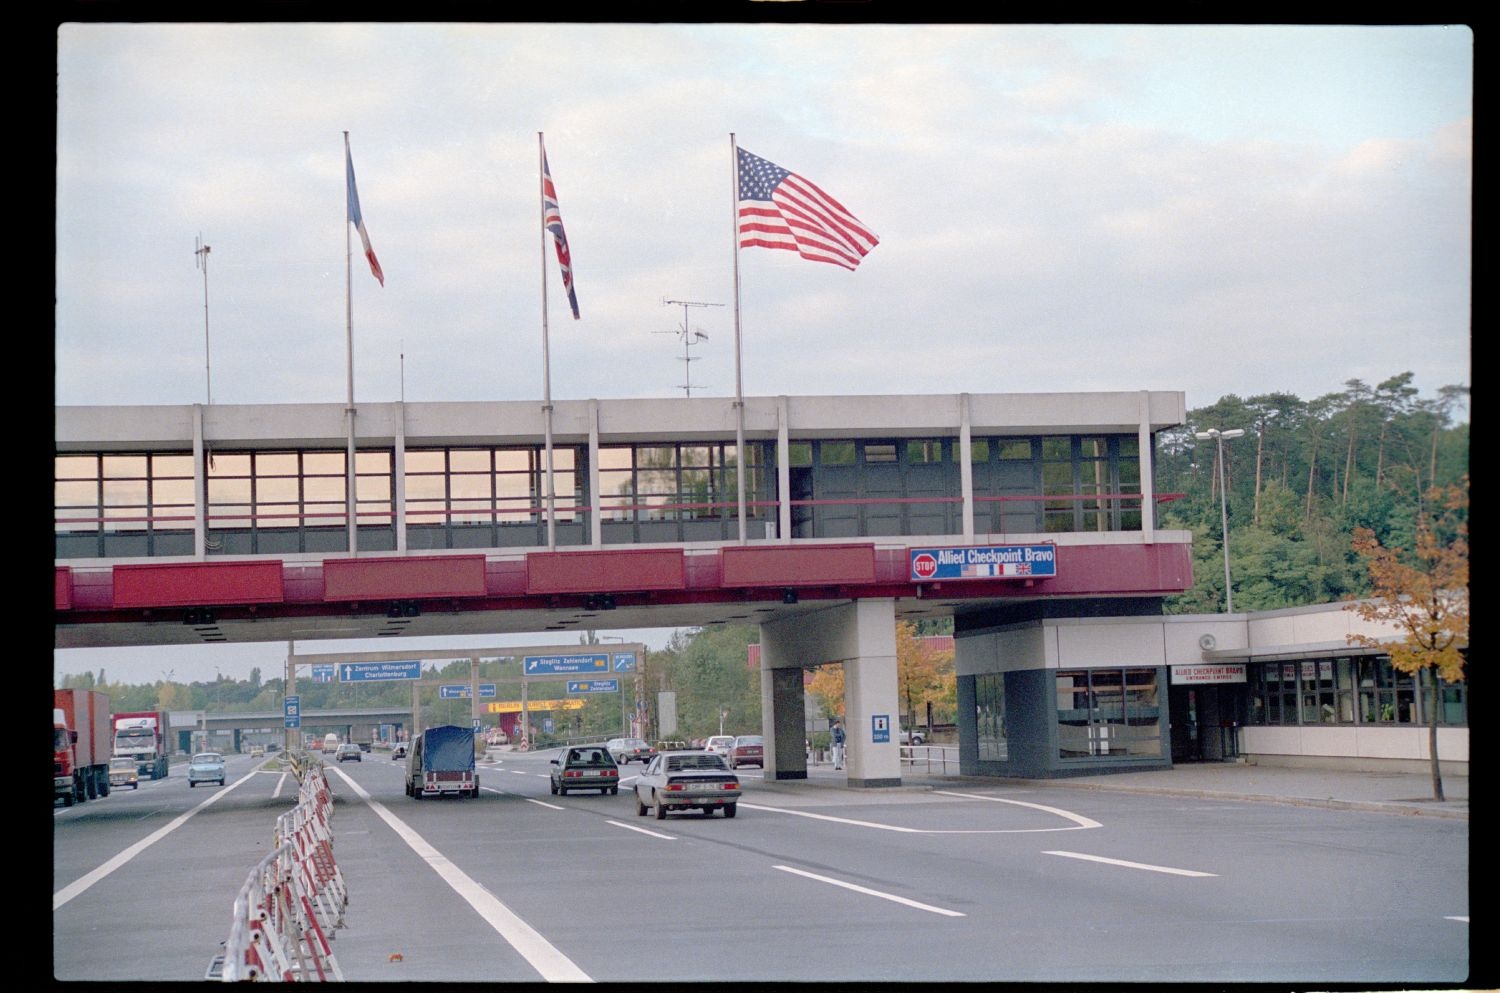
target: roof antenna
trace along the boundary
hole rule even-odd
[[[657,333],[673,333],[681,336],[684,347],[684,366],[685,382],[680,388],[684,389],[686,397],[691,397],[691,388],[690,363],[697,359],[689,353],[691,346],[708,339],[707,334],[698,329],[690,329],[688,322],[688,307],[716,307],[725,305],[718,303],[671,300],[663,298],[662,305],[681,305],[684,311],[683,322],[681,327],[671,332],[653,332]]]

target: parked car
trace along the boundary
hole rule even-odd
[[[341,763],[347,760],[362,761],[362,752],[358,744],[352,743],[344,743],[337,746],[335,754],[337,761]]]
[[[133,789],[139,789],[137,762],[134,756],[125,755],[112,757],[109,762],[108,771],[109,783],[112,788],[121,788],[128,785]]]
[[[762,735],[742,735],[734,738],[728,756],[728,764],[731,769],[737,769],[742,765],[753,765],[764,769],[764,740]]]
[[[725,817],[734,818],[741,793],[738,777],[729,769],[722,756],[705,750],[667,752],[657,755],[635,782],[636,810],[638,816],[644,816],[649,809],[654,810],[656,819],[664,819],[668,810],[700,809],[709,816],[714,809],[722,809]]]
[[[730,748],[734,745],[735,736],[729,735],[717,735],[708,737],[703,746],[704,750],[710,751],[725,757],[727,762]]]
[[[606,742],[604,747],[618,765],[625,765],[637,760],[646,765],[655,755],[656,751],[649,743],[639,738],[616,738]]]
[[[602,745],[568,747],[551,760],[551,793],[555,795],[566,795],[570,790],[587,789],[597,789],[602,793],[617,794],[619,782],[618,766],[610,751]]]
[[[193,755],[189,766],[188,775],[190,788],[200,783],[214,782],[221,786],[225,784],[226,778],[225,761],[223,755],[217,752],[204,752]]]
[[[909,731],[903,727],[899,732],[900,744],[905,745],[923,745],[926,739],[924,733],[919,729]]]

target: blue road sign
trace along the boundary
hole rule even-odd
[[[615,653],[613,656],[613,671],[618,672],[634,672],[636,669],[636,660],[635,653]]]
[[[618,679],[601,679],[597,680],[570,680],[567,684],[567,693],[613,693],[619,691],[620,684]]]
[[[909,549],[909,578],[913,581],[960,579],[1050,578],[1057,576],[1057,547],[1051,544],[917,548]]]
[[[439,697],[443,699],[470,698],[470,686],[466,684],[446,684],[439,687]],[[479,697],[484,698],[492,698],[496,696],[496,684],[490,683],[481,683],[479,687]]]
[[[523,656],[523,674],[528,675],[557,675],[607,673],[609,669],[609,658],[607,654],[590,654],[543,656]]]
[[[334,664],[315,664],[311,666],[311,680],[315,683],[330,683],[334,682],[336,673]]]
[[[886,743],[890,741],[890,720],[889,715],[871,715],[871,743]]]
[[[346,682],[404,680],[415,680],[420,678],[420,661],[397,661],[354,663],[342,663],[338,665],[339,681]]]
[[[285,729],[300,728],[300,695],[290,695],[284,698],[284,709]]]

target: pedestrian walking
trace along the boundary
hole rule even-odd
[[[846,738],[844,730],[840,722],[835,721],[831,730],[831,739],[834,765],[834,769],[843,769],[845,742]]]

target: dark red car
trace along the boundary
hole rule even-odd
[[[764,744],[763,737],[759,735],[743,735],[735,737],[733,745],[729,749],[727,758],[730,769],[737,769],[742,765],[753,765],[764,769]]]

